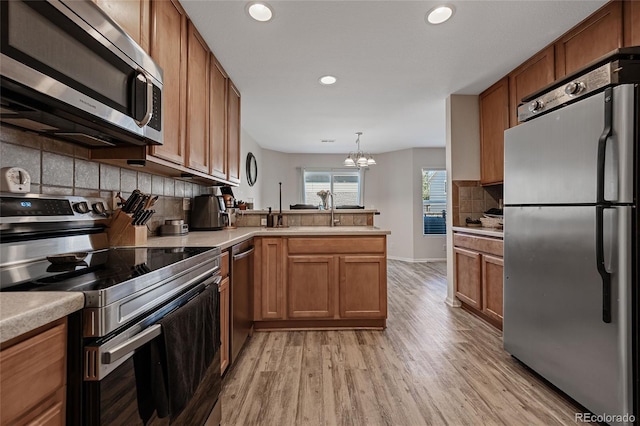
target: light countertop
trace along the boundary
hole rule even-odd
[[[374,235],[388,235],[390,231],[375,227],[363,226],[338,226],[334,227],[324,226],[293,226],[285,228],[241,227],[231,230],[209,231],[195,231],[183,236],[168,236],[152,237],[147,240],[147,246],[152,247],[210,246],[217,246],[224,249],[250,238],[258,236],[351,236]]]
[[[0,297],[0,344],[8,340],[23,334],[61,318],[81,309],[84,305],[84,295],[79,292],[1,292]]]
[[[461,232],[478,235],[494,237],[503,238],[504,233],[502,229],[493,228],[477,227],[455,226],[451,228],[455,232]]]
[[[0,343],[1,343],[82,309],[84,305],[84,295],[80,292],[0,292]],[[230,230],[192,232],[183,236],[172,236],[150,237],[147,241],[146,246],[151,247],[214,246],[218,246],[222,249],[256,236],[351,236],[374,235],[387,235],[391,232],[376,227],[360,226],[339,226],[335,227],[321,226],[301,226],[284,228],[242,227]]]

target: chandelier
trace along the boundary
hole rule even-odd
[[[357,138],[356,142],[357,146],[357,152],[350,152],[347,157],[344,161],[344,166],[349,167],[366,168],[372,165],[376,165],[376,161],[371,154],[361,151],[360,146],[360,137],[364,132],[356,132]]]

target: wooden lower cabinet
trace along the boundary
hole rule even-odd
[[[64,425],[66,404],[66,363],[67,329],[66,317],[26,335],[24,339],[19,337],[3,344],[3,349],[0,354],[0,425],[14,425],[34,424],[45,425]]]
[[[339,291],[340,299],[340,318],[387,318],[386,256],[340,256],[340,287]]]
[[[333,318],[335,313],[334,300],[334,293],[336,285],[335,260],[333,256],[310,256],[289,256],[287,272],[287,293],[288,307],[287,314],[289,318]]]
[[[386,326],[387,300],[386,235],[355,237],[292,237],[260,238],[256,245],[256,263],[261,265],[256,269],[254,283],[254,317],[256,329],[286,328],[290,329],[341,328],[382,328]],[[356,247],[361,253],[354,253]]]
[[[503,277],[504,263],[502,258],[488,255],[482,255],[482,281],[483,285],[482,300],[482,311],[488,316],[502,323],[503,317]]]
[[[455,289],[456,295],[460,300],[477,309],[482,309],[482,292],[481,269],[481,257],[480,253],[460,248],[454,247],[455,267]]]
[[[254,277],[254,319],[284,319],[286,316],[284,310],[284,297],[283,262],[284,257],[283,248],[283,238],[263,238],[256,241],[257,252],[254,260],[258,266],[254,271],[259,271],[258,276]]]
[[[227,275],[221,282],[219,287],[220,299],[220,337],[221,343],[220,347],[221,355],[221,374],[224,374],[230,362],[230,297],[229,278]]]
[[[503,316],[503,239],[457,233],[454,236],[454,269],[455,295],[462,302],[464,307],[480,316],[497,327],[502,329]]]

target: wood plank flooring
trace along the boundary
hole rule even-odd
[[[463,310],[448,307],[444,302],[446,295],[446,264],[414,264],[389,260],[388,265],[389,316],[386,331],[335,331],[255,332],[237,362],[225,377],[221,398],[224,425],[457,425],[559,425],[574,424],[574,413],[581,411],[521,366],[503,350],[501,332]]]

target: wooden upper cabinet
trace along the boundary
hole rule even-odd
[[[623,46],[622,1],[612,1],[604,6],[559,39],[556,44],[556,78],[560,78],[575,71],[606,54]]]
[[[628,47],[633,46],[640,46],[640,1],[636,0],[627,0],[623,3],[624,25],[624,45]]]
[[[94,0],[97,5],[119,25],[126,31],[128,35],[138,43],[145,51],[149,52],[150,14],[150,0]]]
[[[228,81],[228,90],[227,94],[228,98],[227,109],[227,156],[228,162],[227,166],[228,170],[227,176],[227,180],[233,183],[240,183],[240,175],[241,169],[240,164],[241,160],[240,131],[240,93],[229,78]]]
[[[151,0],[151,33],[150,52],[152,57],[163,70],[163,110],[164,140],[163,145],[150,147],[152,155],[184,166],[186,158],[185,152],[186,90],[187,68],[187,18],[186,14],[178,2],[173,0]]]
[[[481,184],[494,184],[503,182],[504,168],[504,132],[509,126],[509,89],[508,78],[505,77],[479,95],[481,160]]]
[[[187,100],[186,137],[187,157],[186,166],[205,173],[209,173],[210,165],[209,136],[209,99],[208,95],[209,69],[209,59],[210,53],[208,47],[191,22],[188,24],[187,87]]]
[[[517,117],[517,108],[523,98],[550,84],[555,80],[554,53],[554,46],[549,46],[511,72],[508,77],[509,81],[509,91],[510,101],[509,105],[510,121],[511,126],[515,126],[519,123]]]
[[[212,176],[226,180],[227,178],[227,90],[227,78],[225,73],[221,66],[212,54],[210,61],[210,75],[209,90],[210,112],[209,119],[210,139],[211,167],[210,172]]]

